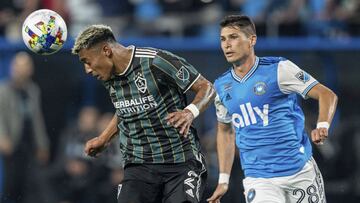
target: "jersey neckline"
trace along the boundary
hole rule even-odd
[[[245,82],[255,71],[257,69],[259,62],[259,57],[256,56],[255,58],[255,62],[254,64],[248,72],[248,73],[245,74],[243,78],[242,78],[237,75],[236,74],[233,67],[231,69],[231,74],[233,78],[237,81],[241,83]]]
[[[131,65],[133,61],[134,56],[136,47],[133,45],[129,45],[131,46],[126,47],[132,49],[131,57],[129,63],[126,68],[122,73],[118,74],[118,76],[122,76],[126,74]]]

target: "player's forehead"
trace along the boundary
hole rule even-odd
[[[88,51],[86,49],[82,49],[78,52],[78,56],[80,61],[83,61],[87,60],[88,56]]]
[[[244,34],[242,30],[237,26],[225,26],[227,27],[223,27],[221,30],[221,34],[220,32],[221,37],[225,37],[233,34],[241,35]]]
[[[94,47],[89,47],[91,48],[84,48],[80,49],[79,53],[78,54],[80,61],[87,60],[92,59],[90,58],[94,57],[94,55],[96,51]]]

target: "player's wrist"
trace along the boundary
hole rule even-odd
[[[219,176],[218,184],[229,184],[230,175],[227,173],[220,173]]]
[[[186,107],[184,108],[188,110],[193,114],[194,118],[195,119],[200,113],[199,109],[195,106],[197,105],[190,103],[192,104],[190,104]]]
[[[316,128],[319,129],[320,128],[324,128],[329,129],[330,125],[329,123],[325,121],[326,122],[318,122]]]

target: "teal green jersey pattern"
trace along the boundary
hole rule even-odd
[[[167,124],[166,117],[169,113],[181,110],[185,108],[187,104],[185,92],[192,86],[200,76],[197,70],[183,59],[167,51],[151,48],[134,48],[132,58],[130,63],[122,75],[116,75],[104,83],[110,95],[113,104],[116,109],[116,113],[119,118],[119,126],[120,148],[123,154],[125,160],[125,164],[132,163],[179,163],[184,162],[198,155],[200,151],[199,141],[195,130],[192,126],[187,139],[179,134],[179,130]]]

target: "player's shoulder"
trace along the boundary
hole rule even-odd
[[[135,51],[134,55],[135,57],[144,58],[155,58],[156,56],[159,51],[158,49],[150,47],[135,47]]]
[[[283,57],[271,56],[267,56],[265,57],[259,57],[259,65],[264,66],[272,65],[280,63],[282,61],[286,61],[287,59]]]
[[[216,87],[224,83],[230,82],[229,81],[231,78],[231,69],[230,67],[227,71],[222,74],[217,78],[216,78],[214,83],[215,87]]]

